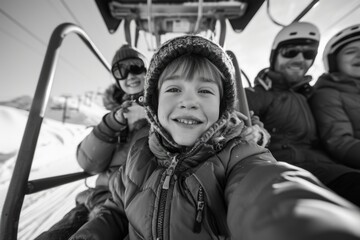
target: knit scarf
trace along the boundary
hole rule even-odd
[[[204,161],[217,152],[224,148],[227,142],[234,138],[239,137],[245,123],[233,112],[227,112],[202,135],[195,143],[192,147],[186,147],[180,146],[174,142],[169,134],[163,128],[158,128],[160,132],[153,129],[152,130],[149,137],[149,145],[150,149],[154,154],[157,157],[159,165],[166,167],[170,162],[172,157],[176,155],[180,159],[182,160],[179,170],[183,170],[197,166],[200,163]]]

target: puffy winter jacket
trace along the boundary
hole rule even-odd
[[[132,95],[125,94],[116,84],[112,84],[105,92],[103,100],[106,108],[111,111],[103,117],[102,121],[90,132],[78,146],[77,151],[77,160],[80,166],[87,172],[94,174],[99,174],[96,183],[97,186],[101,186],[108,187],[108,180],[112,173],[118,169],[120,165],[124,164],[126,160],[130,146],[138,139],[148,135],[149,129],[149,125],[145,119],[140,120],[136,123],[133,131],[129,131],[126,125],[120,123],[115,119],[114,115],[117,110],[122,107],[121,104],[128,100],[139,102],[143,95],[143,93]]]
[[[113,129],[121,129],[122,125],[116,121],[112,112],[104,116],[102,121],[98,125],[94,127],[93,131],[88,135],[84,139],[79,145],[77,151],[77,160],[80,166],[87,172],[94,174],[100,173],[96,183],[97,186],[108,186],[108,179],[113,172],[119,168],[119,166],[125,163],[130,147],[137,139],[148,135],[149,129],[149,125],[145,124],[139,129],[135,131],[127,132],[116,130]],[[120,142],[121,134],[126,134],[126,141]]]
[[[327,184],[344,173],[350,172],[354,170],[343,165],[337,163],[328,157],[328,156],[320,147],[315,121],[308,103],[308,98],[311,94],[312,90],[306,77],[303,83],[292,87],[288,86],[280,74],[272,71],[265,70],[259,73],[257,78],[255,87],[246,91],[249,107],[252,110],[259,116],[265,127],[271,135],[271,141],[268,147],[274,156],[279,161],[284,161],[306,169],[314,174],[324,183]]]
[[[330,74],[323,74],[318,80],[315,85],[315,92],[311,99],[311,104],[314,115],[318,123],[320,136],[322,141],[328,152],[340,162],[353,167],[360,169],[360,80],[351,78],[339,73],[334,73]]]
[[[303,239],[360,239],[360,216],[357,208],[328,190],[310,173],[300,168],[284,163],[277,163],[268,150],[257,145],[248,143],[239,138],[243,125],[234,109],[236,99],[233,69],[230,59],[220,46],[202,37],[191,35],[186,35],[166,41],[152,57],[145,81],[145,110],[152,129],[148,137],[139,140],[131,147],[126,164],[121,166],[112,176],[109,184],[112,196],[102,207],[95,218],[82,227],[71,239],[133,239],[161,240],[198,239],[286,240]],[[197,138],[192,146],[180,146],[159,122],[157,115],[159,78],[164,69],[171,62],[188,53],[187,60],[194,60],[198,57],[205,57],[215,65],[223,74],[221,78],[225,96],[220,99],[221,113],[218,119]]]
[[[325,189],[309,172],[285,163],[277,163],[268,150],[236,139],[230,141],[222,151],[215,153],[210,149],[203,147],[190,156],[168,156],[161,148],[155,138],[149,138],[154,150],[150,150],[147,138],[137,142],[132,149],[126,167],[122,167],[113,177],[111,187],[114,198],[106,203],[98,217],[84,225],[71,239],[82,239],[101,240],[122,239],[126,236],[130,239],[161,239],[165,240],[200,239],[286,240],[295,239],[358,239],[360,235],[357,224],[360,224],[359,212],[354,206]],[[166,174],[169,168],[175,161],[179,161],[172,178],[167,179]],[[338,216],[334,219],[329,219],[330,216]],[[186,169],[185,165],[192,167]]]

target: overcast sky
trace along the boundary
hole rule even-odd
[[[115,34],[109,34],[98,10],[94,0],[0,0],[0,101],[8,100],[23,95],[33,96],[36,88],[49,39],[55,27],[64,22],[71,22],[81,26],[106,58],[110,62],[114,53],[119,46],[124,43],[122,24]],[[113,81],[109,74],[77,36],[73,34],[64,39],[60,52],[60,56],[51,95],[81,95],[88,91],[102,91]],[[265,3],[243,33],[234,33],[228,24],[225,48],[233,51],[237,56],[240,66],[252,81],[260,69],[268,66],[268,59],[273,38],[280,29],[280,27],[271,22],[266,15]],[[360,21],[360,2],[356,0],[320,0],[317,6],[302,19],[316,24],[320,29],[322,36],[320,52],[313,67],[310,72],[316,77],[322,72],[321,51],[323,46],[330,37],[342,28]],[[271,13],[276,20],[284,24],[289,24],[311,0],[271,0]],[[140,35],[139,49],[148,57],[153,53],[147,49],[149,38]]]

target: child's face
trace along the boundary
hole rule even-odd
[[[218,84],[214,80],[195,75],[192,79],[185,79],[179,74],[175,73],[165,79],[159,91],[158,117],[161,125],[168,131],[176,143],[183,146],[192,146],[195,142],[211,125],[217,121],[219,117],[220,101],[220,92]]]
[[[359,40],[351,43],[350,43],[341,49],[337,56],[337,60],[339,71],[351,77],[357,78],[360,79],[360,40]]]

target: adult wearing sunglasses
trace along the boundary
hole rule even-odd
[[[344,192],[335,185],[344,174],[351,173],[360,176],[358,171],[349,167],[339,164],[328,156],[321,146],[317,134],[317,128],[307,99],[312,95],[312,88],[309,84],[312,78],[306,74],[309,69],[312,65],[315,59],[320,39],[320,34],[318,29],[315,25],[305,22],[295,22],[283,28],[276,36],[273,42],[270,57],[270,67],[260,71],[254,82],[255,87],[246,91],[249,107],[259,116],[265,127],[271,135],[271,141],[268,147],[277,160],[287,162],[310,171],[316,176],[327,186],[345,198],[360,206],[360,202],[359,198],[353,197],[348,192]],[[359,190],[360,182],[352,183],[355,189]]]
[[[126,161],[128,152],[132,144],[138,139],[148,134],[149,130],[149,126],[146,119],[144,109],[142,105],[143,99],[144,81],[147,61],[144,55],[135,48],[125,44],[120,47],[115,54],[112,61],[112,74],[116,83],[111,85],[105,92],[103,99],[104,107],[110,111],[105,115],[100,123],[94,127],[92,132],[79,144],[77,151],[77,160],[79,164],[86,172],[99,175],[96,182],[96,187],[88,190],[85,195],[86,199],[85,203],[88,209],[96,212],[97,205],[101,205],[109,196],[108,185],[108,181],[112,173],[118,169]]]
[[[76,198],[76,207],[69,212],[57,223],[48,230],[36,238],[36,240],[67,239],[79,229],[82,225],[95,216],[101,206],[111,194],[108,188],[108,182],[113,172],[117,171],[120,165],[125,163],[129,149],[136,140],[147,135],[149,131],[149,126],[145,117],[145,112],[142,105],[143,98],[144,82],[147,61],[144,55],[136,49],[126,44],[120,47],[115,54],[112,61],[112,74],[115,79],[116,83],[110,85],[104,93],[103,102],[105,108],[110,111],[102,119],[84,139],[79,145],[77,149],[77,160],[80,166],[87,172],[93,174],[98,174],[94,188],[90,188],[78,194]]]
[[[327,43],[324,49],[323,58],[325,73],[321,75],[315,85],[315,92],[311,99],[311,104],[314,114],[319,126],[320,138],[326,149],[338,162],[360,170],[360,24],[356,24],[343,29],[333,36]],[[349,174],[345,178],[353,178],[353,182],[360,182],[359,178],[354,178]],[[353,194],[358,194],[360,199],[360,189]]]

